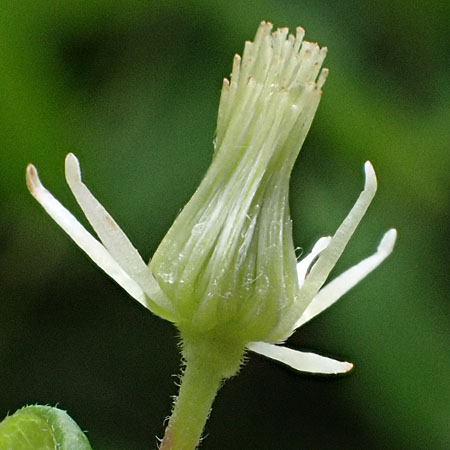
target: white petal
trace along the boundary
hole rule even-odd
[[[348,372],[353,368],[353,364],[346,362],[342,362],[326,357],[311,353],[302,352],[285,347],[263,342],[253,342],[247,345],[248,349],[259,354],[278,361],[289,366],[298,371],[311,373],[332,374],[336,374]]]
[[[138,284],[131,278],[127,274],[100,242],[95,239],[76,219],[42,184],[39,179],[36,168],[30,164],[27,168],[26,178],[28,187],[31,193],[53,219],[74,241],[93,261],[134,298],[147,307],[144,293]]]
[[[370,162],[365,162],[365,169],[366,179],[364,189],[357,200],[355,204],[334,235],[327,248],[323,250],[318,259],[307,276],[298,296],[298,303],[300,307],[305,307],[315,295],[324,283],[329,274],[343,252],[347,244],[365,213],[375,194],[377,186],[376,178],[374,170]]]
[[[318,240],[309,254],[307,255],[297,263],[297,270],[299,287],[301,288],[308,273],[312,265],[315,261],[318,255],[327,247],[331,240],[331,237],[327,236],[328,237],[323,237]]]
[[[66,178],[68,184],[81,208],[100,239],[111,254],[123,268],[142,288],[152,301],[165,310],[173,313],[174,309],[169,300],[161,290],[158,284],[138,252],[133,246],[125,234],[111,216],[92,194],[84,184],[81,179],[81,173],[78,159],[72,154],[68,154],[66,158],[65,168]]]
[[[329,283],[318,292],[306,309],[299,320],[295,325],[296,329],[319,314],[333,304],[347,292],[364,278],[384,261],[392,252],[396,239],[397,233],[395,229],[390,229],[383,237],[377,249],[377,252],[346,271]]]

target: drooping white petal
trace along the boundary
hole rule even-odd
[[[332,374],[336,374],[348,372],[353,368],[353,364],[346,362],[337,361],[330,358],[311,353],[302,352],[281,346],[264,342],[253,342],[247,345],[248,349],[259,354],[278,361],[289,366],[298,371],[311,373]]]
[[[318,255],[327,247],[330,242],[332,238],[328,236],[327,237],[323,237],[318,240],[309,254],[307,255],[297,263],[297,270],[299,287],[301,288],[303,284],[307,274],[311,267],[311,266],[315,261]]]
[[[318,260],[309,273],[299,293],[297,301],[300,308],[305,308],[321,287],[338,260],[365,213],[375,194],[377,186],[376,176],[373,168],[370,162],[365,162],[365,173],[366,177],[364,190],[360,195],[355,204],[334,235],[330,243],[321,253]]]
[[[140,286],[130,277],[115,260],[102,244],[95,239],[76,219],[42,184],[38,176],[36,168],[30,164],[27,168],[26,178],[28,188],[31,193],[53,219],[74,241],[92,260],[134,298],[145,306],[147,306],[144,293]]]
[[[65,166],[66,180],[76,199],[81,208],[100,239],[110,253],[123,268],[142,288],[151,300],[166,311],[174,312],[174,308],[161,289],[145,263],[128,238],[111,216],[92,194],[82,181],[80,168],[78,159],[71,153],[66,156]]]
[[[390,229],[383,237],[375,253],[349,269],[340,275],[321,289],[313,299],[293,328],[298,328],[319,314],[333,304],[347,292],[364,278],[384,261],[392,252],[396,239],[397,233],[395,229]]]

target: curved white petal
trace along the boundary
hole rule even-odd
[[[58,200],[55,199],[52,195],[42,184],[38,176],[36,168],[30,164],[27,168],[26,174],[27,186],[31,193],[53,219],[74,241],[92,260],[134,298],[142,304],[147,307],[145,296],[143,291],[137,283],[131,278],[127,274],[106,249],[103,245],[94,238]]]
[[[253,342],[247,345],[248,349],[259,354],[278,361],[289,366],[298,371],[311,373],[332,374],[346,373],[353,368],[353,364],[346,362],[342,362],[326,357],[311,353],[302,352],[285,347],[263,342]]]
[[[321,289],[313,299],[293,328],[298,328],[319,314],[333,304],[347,292],[364,278],[384,261],[392,252],[396,239],[397,233],[395,229],[390,229],[383,237],[375,253],[349,269],[340,275]]]
[[[334,235],[330,243],[321,253],[317,262],[313,266],[302,287],[299,293],[297,301],[300,308],[305,308],[325,282],[329,274],[343,252],[347,244],[365,213],[375,194],[377,186],[376,176],[373,168],[370,162],[365,162],[365,173],[366,177],[364,190],[360,195],[355,204]]]
[[[66,158],[65,163],[65,172],[67,182],[78,203],[100,239],[110,253],[123,268],[142,288],[152,301],[165,310],[173,313],[174,309],[169,300],[161,290],[158,284],[138,252],[131,243],[128,238],[111,216],[92,194],[82,181],[80,168],[78,160],[73,154],[69,153]]]
[[[330,236],[326,236],[319,239],[314,246],[310,253],[307,255],[297,263],[297,270],[299,287],[301,288],[308,273],[312,265],[315,261],[317,257],[329,244],[332,238]]]

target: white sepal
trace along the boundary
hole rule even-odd
[[[130,276],[134,277],[144,272],[148,272],[147,266],[122,230],[111,216],[92,194],[82,181],[79,163],[78,159],[73,154],[69,153],[66,157],[65,162],[65,173],[67,182],[78,203],[103,244]]]
[[[377,267],[392,253],[396,239],[397,233],[395,229],[390,229],[383,237],[378,246],[376,253],[363,260],[340,275],[325,286],[318,292],[303,313],[301,317],[297,322],[294,327],[296,329],[306,323],[332,305]]]
[[[358,198],[355,204],[334,235],[330,243],[320,254],[318,261],[314,264],[301,289],[298,296],[298,304],[303,306],[308,304],[322,286],[344,250],[347,244],[367,210],[375,194],[377,186],[376,177],[374,170],[370,162],[365,162],[365,173],[366,177],[364,190]]]
[[[147,306],[144,293],[140,286],[131,278],[116,261],[102,244],[95,239],[77,220],[40,182],[36,168],[30,164],[27,168],[26,178],[28,187],[31,193],[53,219],[73,240],[92,260],[134,298],[145,306]]]
[[[327,237],[323,237],[318,240],[313,247],[310,253],[307,255],[297,263],[297,269],[299,289],[304,284],[305,279],[313,264],[318,256],[329,244],[332,238],[328,236]]]
[[[128,238],[112,217],[93,195],[82,181],[80,168],[78,160],[73,154],[69,153],[66,158],[65,163],[65,172],[67,182],[78,203],[100,239],[110,253],[122,267],[142,288],[152,302],[167,312],[175,313],[172,305],[160,288],[152,273]],[[161,316],[161,311],[157,312]]]
[[[339,361],[312,353],[302,352],[281,346],[264,342],[252,342],[247,345],[248,349],[264,356],[278,361],[289,366],[294,369],[302,372],[326,374],[334,374],[345,373],[349,371],[353,368],[353,364]]]

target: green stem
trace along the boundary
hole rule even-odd
[[[202,432],[209,415],[213,401],[221,385],[222,381],[236,374],[239,369],[245,347],[244,343],[227,339],[220,334],[209,333],[200,335],[184,329],[181,331],[183,348],[182,352],[186,365],[181,381],[179,394],[175,402],[173,411],[161,445],[160,450],[194,450],[198,446]]]
[[[212,367],[197,359],[188,362],[182,378],[179,394],[174,407],[160,450],[192,450],[196,448],[200,440],[202,432],[208,417],[214,399],[221,384],[222,376],[215,366]]]

